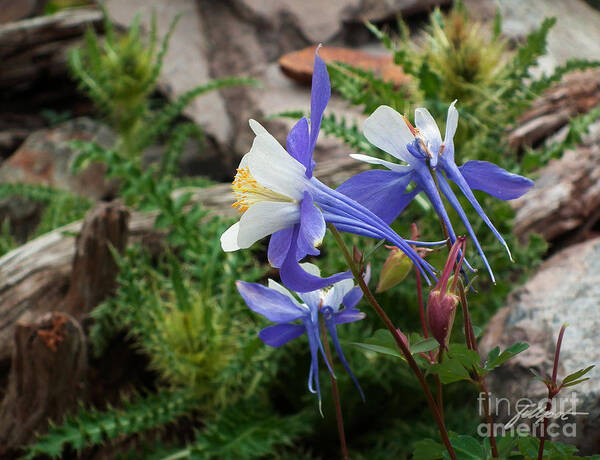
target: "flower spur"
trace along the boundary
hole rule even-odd
[[[415,127],[404,117],[389,106],[380,106],[364,123],[364,134],[370,143],[405,163],[398,164],[370,156],[353,154],[353,158],[369,163],[385,166],[388,170],[374,170],[363,172],[343,183],[337,190],[364,205],[390,224],[419,192],[424,191],[436,211],[446,226],[452,243],[456,242],[456,236],[437,187],[456,211],[472,239],[493,281],[494,275],[472,227],[448,180],[454,182],[495,236],[503,244],[512,260],[508,245],[492,223],[475,197],[472,190],[480,190],[502,200],[515,199],[527,192],[534,184],[530,179],[511,173],[487,161],[470,161],[459,167],[455,164],[453,139],[458,123],[458,113],[454,102],[449,106],[444,141],[435,121],[427,109],[419,108],[415,111]],[[412,180],[417,186],[406,194],[405,189]]]
[[[428,274],[435,278],[432,267],[418,255],[410,245],[416,243],[402,239],[379,217],[362,205],[318,181],[313,174],[314,167],[313,152],[319,132],[323,113],[330,97],[331,88],[325,63],[316,52],[311,95],[311,121],[301,118],[287,136],[287,151],[256,121],[250,119],[250,126],[256,136],[250,150],[242,159],[233,183],[234,194],[237,200],[234,204],[242,213],[240,221],[229,228],[221,237],[222,248],[227,252],[250,247],[253,243],[266,236],[271,235],[268,251],[269,262],[275,267],[280,269],[280,276],[285,285],[298,292],[314,291],[351,276],[349,272],[339,273],[323,279],[300,268],[299,261],[308,255],[317,255],[326,230],[326,223],[334,224],[338,230],[374,238],[385,239],[405,252],[429,281]]]

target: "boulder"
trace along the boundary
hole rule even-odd
[[[508,398],[513,413],[506,414],[506,404],[502,404],[500,419],[505,421],[514,415],[516,400],[526,398],[536,402],[547,396],[545,384],[534,379],[530,368],[543,375],[551,374],[556,341],[562,324],[569,322],[562,344],[558,374],[559,381],[569,374],[592,365],[597,365],[588,375],[589,380],[571,388],[564,389],[555,403],[563,402],[566,411],[575,400],[577,412],[587,412],[575,418],[576,438],[561,436],[560,441],[578,444],[583,453],[591,454],[600,452],[600,366],[598,350],[600,346],[598,300],[600,296],[600,238],[594,238],[561,251],[546,261],[534,276],[522,287],[515,290],[509,297],[507,306],[500,310],[490,321],[481,343],[482,351],[487,352],[498,344],[503,349],[516,342],[527,342],[531,347],[489,375],[489,382],[494,398]]]
[[[76,140],[94,141],[105,147],[110,147],[114,143],[115,137],[108,128],[88,118],[83,117],[71,120],[55,127],[34,131],[14,154],[0,165],[0,183],[9,184],[23,183],[27,184],[44,185],[64,190],[96,200],[110,197],[116,193],[117,185],[115,181],[110,181],[105,178],[105,166],[98,163],[92,164],[78,174],[71,173],[71,164],[78,153],[67,145],[67,141]],[[0,220],[7,217],[11,223],[11,229],[20,240],[25,238],[35,229],[43,208],[42,203],[19,196],[0,199]]]

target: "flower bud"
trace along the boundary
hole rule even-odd
[[[443,292],[435,288],[429,295],[427,309],[429,327],[433,336],[438,342],[442,346],[446,349],[448,344],[451,330],[454,322],[456,310],[459,301],[459,297],[455,294],[447,290]]]
[[[411,271],[413,264],[411,260],[400,249],[393,247],[383,266],[378,284],[376,289],[376,293],[380,293],[392,288],[402,282]]]
[[[442,274],[437,284],[430,293],[428,300],[427,311],[429,327],[433,336],[441,346],[447,349],[451,330],[453,325],[459,298],[456,294],[456,285],[460,273],[466,241],[464,237],[459,237],[453,245],[450,251]],[[454,276],[451,276],[453,269],[455,272]]]

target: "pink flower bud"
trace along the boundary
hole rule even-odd
[[[437,284],[430,293],[428,300],[427,311],[429,327],[433,336],[443,348],[447,348],[451,330],[453,325],[459,298],[456,294],[456,285],[460,272],[465,246],[465,238],[460,236],[454,244],[450,251],[442,274]],[[451,277],[453,268],[455,273],[454,277]],[[449,282],[451,278],[453,278],[451,285]]]
[[[434,338],[445,348],[447,348],[450,334],[454,321],[457,306],[459,300],[458,296],[448,291],[444,292],[437,290],[433,290],[429,296],[427,309],[429,328]]]

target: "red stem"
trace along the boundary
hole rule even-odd
[[[378,303],[359,272],[340,234],[332,224],[327,225],[331,231],[347,262],[355,278],[365,297],[369,302],[392,335],[398,347],[404,356],[409,366],[417,378],[422,388],[439,430],[443,443],[447,450],[452,460],[458,460],[451,444],[442,418],[433,396],[423,374],[419,368],[409,349],[405,344],[399,332],[385,312]]]

